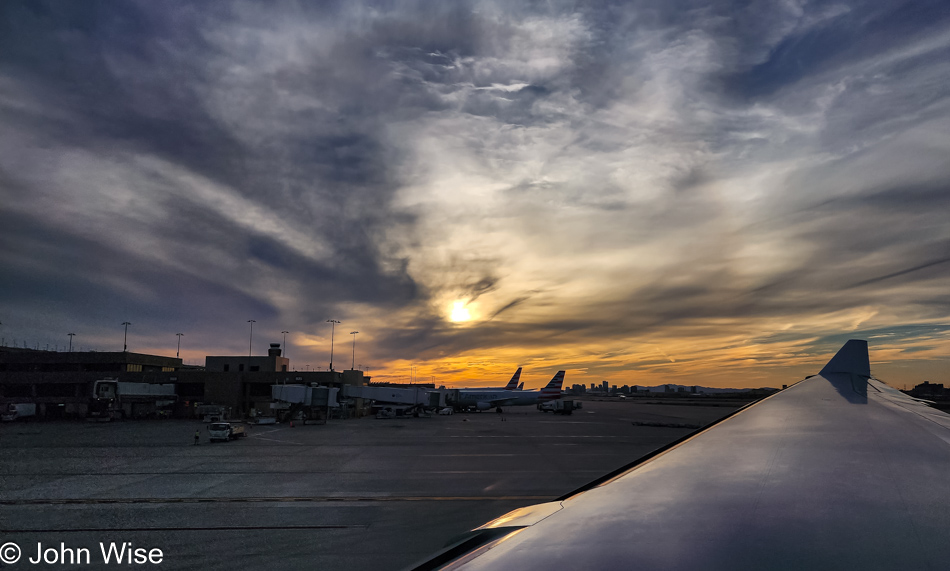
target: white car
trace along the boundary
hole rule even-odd
[[[445,408],[440,409],[438,413],[440,415],[452,415],[454,412],[453,408],[449,407],[445,407]]]

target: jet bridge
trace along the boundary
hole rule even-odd
[[[280,402],[295,404],[301,404],[305,406],[318,406],[334,408],[339,406],[338,399],[339,388],[333,387],[300,385],[281,384],[277,385],[272,385],[272,400]]]
[[[300,385],[281,384],[272,386],[272,409],[276,411],[278,418],[293,418],[299,411],[304,410],[309,418],[326,418],[330,410],[339,408],[341,399],[345,402],[350,399],[365,399],[381,403],[400,405],[416,410],[441,408],[446,406],[446,397],[451,391],[421,387],[396,387],[343,385],[342,389],[325,387]]]
[[[321,423],[326,421],[329,416],[330,410],[339,408],[338,394],[340,389],[334,387],[280,384],[271,386],[273,402],[271,406],[279,419],[292,420],[302,411],[306,420],[315,420]]]
[[[423,411],[437,409],[445,407],[446,399],[446,390],[415,386],[405,387],[381,386],[355,386],[345,385],[342,390],[345,398],[359,398],[373,402],[372,408],[378,418],[390,418],[408,415],[417,416]]]
[[[345,385],[342,390],[344,398],[360,398],[394,404],[402,404],[427,408],[432,408],[444,406],[444,393],[438,389],[422,387],[405,387],[357,386]]]

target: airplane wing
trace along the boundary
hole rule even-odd
[[[950,417],[870,377],[866,341],[852,340],[816,375],[741,410],[710,427],[555,501],[519,509],[478,528],[416,569],[620,569],[655,570],[945,569],[950,559]]]

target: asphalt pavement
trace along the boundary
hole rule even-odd
[[[243,569],[400,569],[437,551],[453,537],[518,507],[549,501],[693,431],[687,428],[665,428],[656,424],[706,424],[735,410],[728,407],[652,405],[629,402],[588,402],[571,416],[557,416],[522,406],[501,414],[489,412],[387,420],[368,419],[332,420],[324,426],[253,425],[248,437],[225,443],[209,443],[203,422],[178,420],[130,421],[103,424],[76,422],[25,422],[0,425],[0,543],[16,542],[23,556],[9,568],[103,569],[101,545],[161,551],[161,563],[144,563],[146,567],[211,571]],[[196,428],[202,433],[200,445],[192,445]],[[36,556],[40,543],[40,564],[29,564]]]

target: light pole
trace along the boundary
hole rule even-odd
[[[356,331],[353,331],[349,333],[354,336],[353,337],[353,342],[352,359],[351,370],[355,370],[355,347],[356,335],[360,332]]]
[[[329,371],[333,372],[333,343],[335,327],[335,324],[342,323],[337,320],[330,319],[326,321],[331,323],[331,350]]]
[[[176,358],[180,358],[180,348],[181,336],[185,335],[182,333],[175,333],[178,337],[178,346],[176,352]]]
[[[131,323],[126,321],[121,324],[125,327],[124,340],[124,347],[123,351],[127,353],[127,336],[128,326],[132,324]]]
[[[290,331],[282,331],[283,337],[283,357],[287,359],[286,348],[286,334],[290,333],[288,332]]]
[[[249,359],[251,358],[252,354],[252,348],[253,328],[253,324],[257,321],[253,320],[247,320],[250,325],[249,346]]]
[[[77,334],[73,333],[68,333],[69,339],[69,350],[67,351],[71,352],[72,343],[73,337],[74,336]]]

